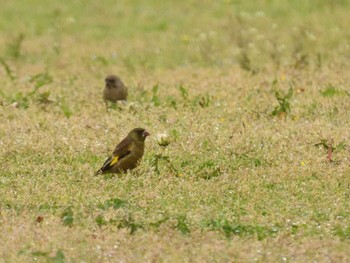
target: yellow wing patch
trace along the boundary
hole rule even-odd
[[[119,158],[119,156],[114,156],[110,164],[110,166],[112,166],[118,162]]]

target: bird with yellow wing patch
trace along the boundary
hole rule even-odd
[[[144,151],[145,140],[149,133],[145,129],[141,128],[135,128],[117,145],[111,156],[107,159],[103,165],[95,174],[95,176],[100,174],[113,173],[121,173],[135,168],[139,163],[142,158]]]

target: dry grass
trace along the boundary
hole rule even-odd
[[[307,1],[271,1],[271,5],[223,2],[219,3],[188,1],[174,5],[169,2],[125,3],[111,6],[88,3],[82,7],[79,2],[50,4],[37,0],[23,3],[7,2],[1,10],[0,58],[0,146],[0,257],[3,262],[225,262],[350,262],[349,141],[349,36],[347,32],[349,7],[346,1]],[[117,142],[136,126],[146,127],[153,135],[146,143],[146,154],[138,169],[120,177],[92,177]],[[119,74],[131,91],[128,104],[106,110],[102,100],[103,77],[111,73]],[[290,88],[294,93],[279,105],[276,91],[284,98]],[[167,134],[165,141],[159,142],[158,134]]]

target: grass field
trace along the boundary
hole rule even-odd
[[[179,1],[89,1],[85,0],[63,1],[24,0],[20,1],[2,1],[0,14],[0,262],[350,262],[350,31],[350,2],[345,0]],[[92,176],[120,140],[134,127],[145,127],[152,135],[147,139],[144,158],[138,168],[127,174],[119,176]],[[129,88],[129,102],[125,105],[111,106],[107,112],[102,99],[104,77],[112,73],[119,75]]]

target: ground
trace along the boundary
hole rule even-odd
[[[59,1],[27,0],[3,2],[0,12],[0,232],[0,262],[329,262],[350,262],[350,122],[349,118],[350,102],[350,35],[348,30],[350,5],[347,1],[273,1],[115,1]],[[152,135],[146,139],[145,155],[137,169],[120,176],[93,176],[120,140],[134,127],[145,127]],[[109,74],[118,74],[129,89],[129,102],[105,106],[102,97],[104,77]]]

